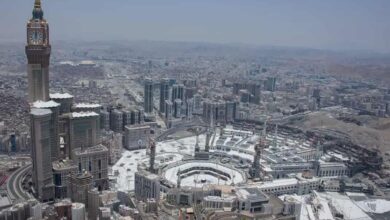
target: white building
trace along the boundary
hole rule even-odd
[[[320,185],[320,179],[313,177],[308,174],[299,174],[294,178],[280,179],[272,181],[262,183],[262,184],[258,186],[262,191],[266,193],[275,195],[290,194],[296,194],[300,195],[307,194],[314,190],[318,190],[318,189]]]
[[[347,166],[343,163],[335,162],[326,162],[320,161],[317,173],[318,176],[323,177],[335,177],[348,176],[349,174],[349,170]]]
[[[207,196],[203,198],[202,204],[203,208],[208,209],[220,209],[232,211],[233,207],[234,208],[237,201],[237,198],[234,196],[221,196],[223,197],[215,196]]]
[[[71,207],[72,213],[72,220],[85,220],[85,205],[82,203],[72,203],[72,209]]]

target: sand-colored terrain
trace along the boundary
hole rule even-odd
[[[293,123],[297,126],[301,127],[305,129],[316,129],[336,131],[348,136],[354,143],[370,148],[379,149],[383,153],[390,152],[390,118],[380,118],[369,116],[353,116],[357,121],[361,122],[361,126],[354,123],[347,122],[337,119],[337,116],[327,112],[315,112],[308,115],[301,121]]]

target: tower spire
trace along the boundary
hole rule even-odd
[[[43,18],[43,11],[41,5],[41,0],[35,0],[34,5],[33,14],[32,12],[33,16],[33,19],[38,19],[42,20]]]
[[[35,0],[34,7],[34,8],[38,8],[41,9],[41,0]]]

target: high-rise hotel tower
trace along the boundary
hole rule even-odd
[[[43,17],[43,11],[41,7],[41,0],[35,0],[34,8],[32,14],[32,18],[28,21],[27,26],[27,44],[25,49],[28,61],[28,87],[29,102],[32,103],[38,100],[45,101],[49,101],[49,66],[50,60],[51,46],[49,40],[49,27],[47,21]]]

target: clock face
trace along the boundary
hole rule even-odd
[[[36,30],[34,30],[30,32],[29,36],[29,40],[30,44],[37,45],[42,44],[43,42],[43,35],[42,31]]]

